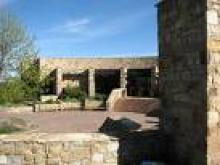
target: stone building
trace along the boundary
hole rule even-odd
[[[159,39],[160,93],[163,108],[161,118],[161,124],[168,141],[168,153],[170,164],[187,165],[216,165],[220,163],[220,142],[219,129],[220,119],[219,115],[220,109],[220,66],[220,0],[161,0],[158,4],[158,19]]]
[[[54,80],[49,85],[50,89],[46,94],[61,96],[64,88],[68,85],[81,88],[84,91],[91,97],[95,96],[97,93],[102,94],[109,95],[113,89],[118,88],[127,88],[128,95],[135,96],[152,96],[156,94],[156,77],[158,73],[157,63],[157,58],[149,57],[143,57],[141,58],[54,58],[44,59],[42,58],[38,60],[39,67],[41,71],[42,75],[42,79],[46,80],[50,79]]]

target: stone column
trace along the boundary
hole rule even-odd
[[[159,75],[159,70],[158,66],[154,66],[151,70],[151,78],[150,82],[151,80],[150,84],[151,82],[150,89],[150,96],[153,97],[156,95],[157,95],[158,81],[157,83]]]
[[[127,86],[127,68],[121,68],[120,71],[120,88],[126,88]]]
[[[206,58],[208,59],[207,64],[207,78],[208,76],[207,85],[207,95],[208,93],[207,103],[208,107],[207,111],[207,133],[208,131],[207,138],[207,159],[208,157],[207,164],[210,165],[219,164],[220,162],[220,143],[216,141],[220,140],[220,82],[220,5],[219,0],[207,0],[207,36],[207,56]]]
[[[220,23],[220,5],[219,0],[201,0],[197,1],[187,0],[162,0],[158,5],[159,54],[160,76],[160,95],[162,106],[160,124],[167,138],[166,157],[172,161],[167,164],[190,165],[217,165],[220,161],[220,145],[219,141],[220,137],[220,103]]]
[[[59,68],[57,69],[56,70],[56,95],[59,96],[61,95],[62,91],[62,74],[63,74],[61,69]]]
[[[89,69],[88,72],[88,96],[90,97],[94,97],[95,95],[95,69]]]

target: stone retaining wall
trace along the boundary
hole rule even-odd
[[[14,106],[12,107],[0,106],[0,111],[5,112],[21,113],[23,112],[27,113],[28,112],[33,112],[33,107],[31,106]]]
[[[30,134],[8,135],[0,135],[0,164],[3,165],[24,165],[22,164],[29,165],[79,165],[118,165],[118,146],[119,148],[118,140],[114,138],[111,138],[102,134],[50,134],[43,133],[39,134]]]

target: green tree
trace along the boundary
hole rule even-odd
[[[25,94],[25,99],[28,100],[38,100],[41,92],[41,88],[42,84],[40,78],[40,72],[38,68],[37,61],[35,60],[24,60],[22,61],[21,70],[21,79],[23,83],[23,90]]]
[[[23,102],[25,97],[24,88],[24,83],[20,79],[14,78],[10,78],[12,79],[9,79],[3,83],[0,84],[0,104],[10,104],[14,103],[16,104],[21,103]]]
[[[23,25],[18,21],[16,17],[5,11],[0,11],[0,104],[13,103],[20,103],[26,100],[35,100],[38,98],[40,91],[40,78],[39,71],[35,62],[36,61],[37,53],[33,40],[33,38],[28,35],[27,31]]]

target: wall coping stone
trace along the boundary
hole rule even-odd
[[[3,142],[17,142],[21,141],[26,142],[24,141],[33,142],[42,142],[40,143],[49,142],[63,142],[80,141],[78,142],[87,141],[117,141],[118,139],[114,137],[112,137],[99,133],[17,133],[19,134],[1,135],[0,136],[0,143]]]

